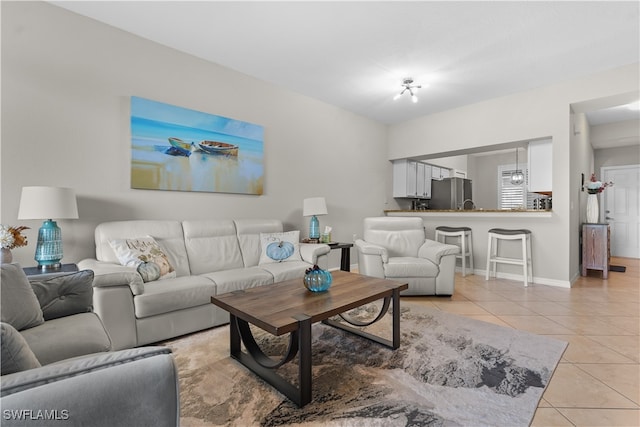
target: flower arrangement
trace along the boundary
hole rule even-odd
[[[584,186],[587,190],[589,194],[597,194],[603,192],[607,187],[615,185],[613,182],[604,182],[604,183],[596,179],[595,173],[592,173],[589,182]]]
[[[28,242],[26,236],[22,235],[23,230],[29,229],[29,227],[24,226],[14,227],[10,227],[0,224],[0,247],[3,249],[12,249],[18,247],[26,246]]]

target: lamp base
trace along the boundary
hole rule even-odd
[[[38,264],[37,269],[44,272],[61,270],[62,266],[62,264],[58,262],[59,263],[49,264]]]
[[[316,215],[312,215],[310,222],[309,237],[312,241],[314,239],[319,240],[320,236],[319,227],[319,221]]]
[[[63,256],[61,235],[61,231],[55,222],[50,219],[44,221],[42,227],[39,229],[35,255],[34,259],[38,262],[38,268],[44,270],[60,268],[61,264],[60,262]]]

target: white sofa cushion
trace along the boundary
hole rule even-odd
[[[239,245],[234,222],[230,220],[194,220],[190,221],[182,221],[186,248],[189,259],[191,273],[196,275],[224,270],[240,268],[244,265]]]
[[[187,276],[182,277],[151,282],[145,284],[144,294],[140,295],[134,296],[134,300],[135,314],[136,318],[142,318],[207,304],[211,304],[210,297],[216,294],[216,286],[212,281],[203,276]]]
[[[301,277],[301,286],[303,286],[302,282],[302,278],[306,269],[312,266],[312,265],[303,261],[290,261],[292,262],[278,263],[274,263],[264,264],[259,267],[269,272],[273,277],[274,283]]]
[[[410,257],[390,257],[388,261],[384,266],[384,271],[385,277],[401,278],[408,277],[436,277],[439,273],[439,269],[437,265],[427,259]]]
[[[100,223],[95,229],[96,256],[97,260],[120,264],[119,261],[109,242],[118,239],[125,239],[143,236],[151,236],[160,244],[169,258],[170,263],[175,269],[178,277],[190,274],[188,258],[185,246],[182,225],[179,221],[145,220],[129,220]]]
[[[257,267],[250,267],[237,269],[220,271],[203,275],[216,283],[216,295],[218,295],[230,292],[274,283],[273,275],[261,268]]]

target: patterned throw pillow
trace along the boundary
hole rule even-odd
[[[160,272],[159,279],[163,279],[176,277],[176,273],[167,256],[160,246],[153,237],[149,236],[130,239],[117,239],[108,242],[114,251],[116,256],[121,264],[138,268],[147,263],[155,263],[159,268]],[[156,275],[144,275],[147,281],[154,280]]]
[[[302,261],[300,253],[299,239],[300,231],[291,231],[280,233],[260,233],[261,251],[259,265],[271,263],[294,261]]]

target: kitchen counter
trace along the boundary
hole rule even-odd
[[[384,213],[388,216],[427,216],[431,217],[444,216],[449,217],[453,216],[476,217],[498,217],[502,218],[509,217],[521,217],[544,218],[552,216],[552,210],[509,210],[487,209],[455,210],[407,210],[385,210]]]

